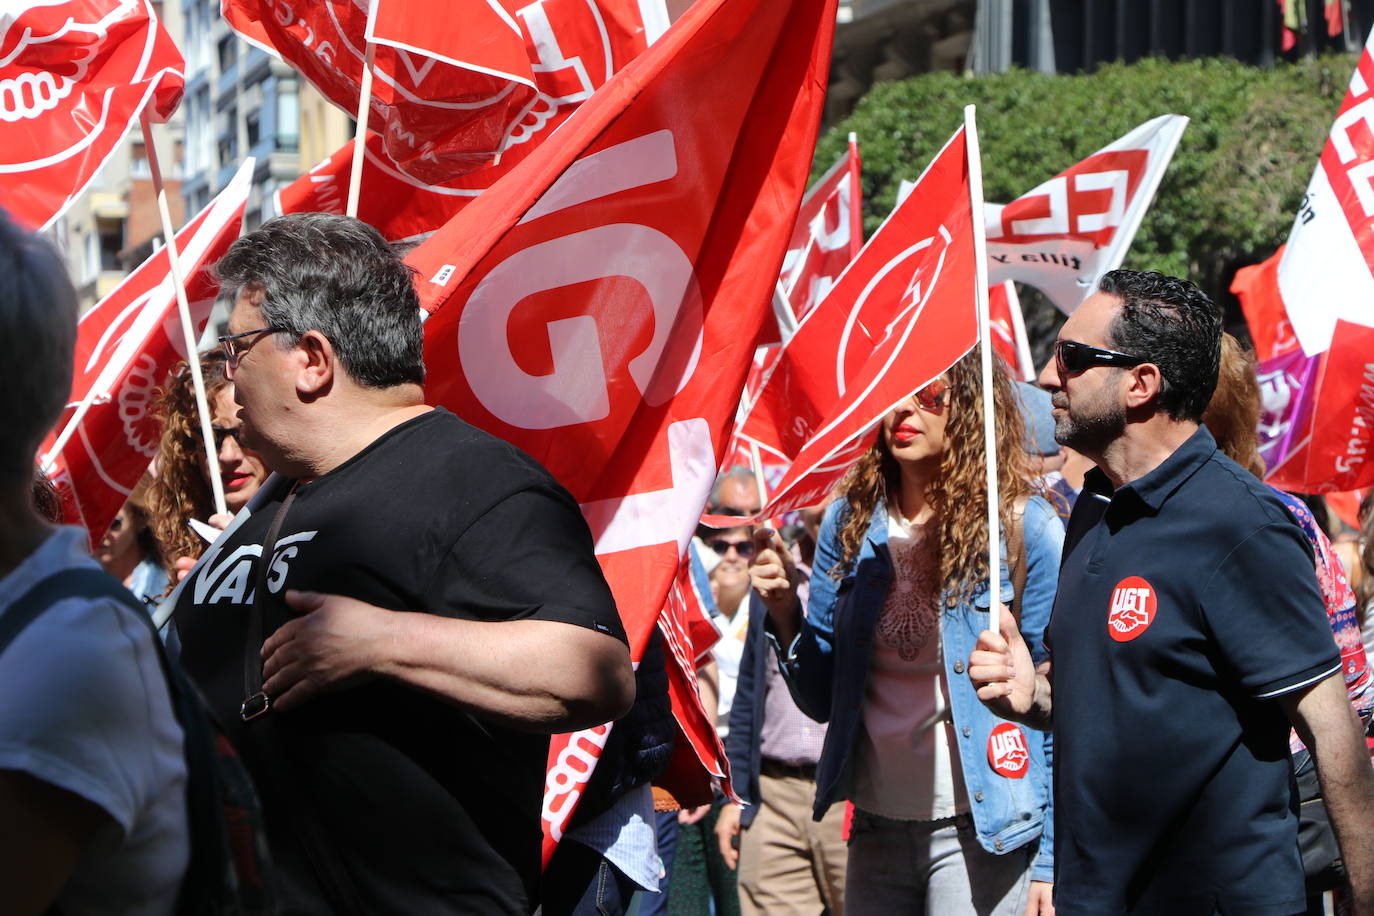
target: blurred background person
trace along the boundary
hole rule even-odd
[[[1000,721],[979,702],[964,665],[986,621],[988,558],[981,380],[978,353],[974,350],[941,377],[899,404],[883,421],[878,440],[841,485],[843,496],[826,511],[817,546],[808,612],[803,619],[797,593],[798,575],[780,539],[758,554],[750,573],[784,657],[784,672],[797,705],[815,720],[829,723],[816,779],[816,817],[844,798],[854,803],[844,901],[847,915],[896,913],[1016,916],[1052,912],[1050,735]],[[1038,664],[1047,658],[1043,638],[1055,594],[1064,529],[1052,506],[1037,492],[1015,391],[999,361],[993,375],[1001,524],[1012,559],[1000,569],[1003,598],[1019,579],[1025,583],[1010,604]]]
[[[141,479],[97,546],[95,557],[108,574],[125,585],[137,598],[154,607],[165,593],[169,580],[169,576],[152,530],[148,508],[148,494],[153,480],[149,476]]]
[[[191,372],[185,362],[174,368],[158,403],[164,425],[155,464],[158,473],[148,491],[147,507],[153,533],[167,573],[175,577],[175,564],[180,557],[198,558],[208,543],[188,526],[191,518],[206,523],[215,512]],[[257,453],[243,447],[238,438],[239,421],[231,384],[224,376],[225,355],[218,350],[201,354],[201,369],[212,414],[212,425],[227,509],[236,514],[254,495],[270,473]]]

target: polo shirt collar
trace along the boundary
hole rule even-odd
[[[1158,512],[1170,495],[1208,461],[1217,450],[1215,439],[1204,425],[1199,425],[1198,430],[1156,468],[1114,492],[1110,481],[1100,468],[1094,467],[1085,476],[1084,490],[1113,500],[1129,492],[1154,512]]]

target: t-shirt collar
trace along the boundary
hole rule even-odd
[[[1164,461],[1150,472],[1114,491],[1109,479],[1100,468],[1094,467],[1084,475],[1084,492],[1102,495],[1114,500],[1127,493],[1133,493],[1138,500],[1157,513],[1171,494],[1175,491],[1217,451],[1217,443],[1206,426],[1199,425],[1198,429]]]

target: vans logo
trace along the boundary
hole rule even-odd
[[[192,584],[193,601],[197,604],[216,604],[222,602],[243,605],[254,601],[253,588],[255,581],[255,561],[262,553],[261,545],[240,545],[226,557],[220,557],[221,548],[212,549],[205,559],[200,570]],[[285,584],[290,562],[299,552],[298,544],[312,540],[318,531],[307,531],[281,538],[277,541],[267,579],[268,591],[276,595],[281,592]]]
[[[1108,632],[1113,641],[1124,642],[1132,640],[1144,632],[1152,623],[1156,614],[1157,602],[1155,589],[1142,577],[1132,576],[1120,581],[1113,591],[1109,605]]]
[[[1024,778],[1028,769],[1029,753],[1022,730],[1014,724],[1003,722],[994,728],[990,735],[988,745],[988,758],[992,769],[1001,776],[1012,779]]]

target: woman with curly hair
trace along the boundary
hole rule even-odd
[[[190,367],[183,363],[174,368],[158,403],[165,422],[156,460],[157,475],[149,493],[148,504],[153,531],[169,576],[175,577],[175,563],[181,557],[198,558],[207,544],[188,526],[191,519],[207,521],[215,510]],[[251,499],[269,473],[258,454],[242,447],[237,437],[240,423],[233,397],[233,385],[224,376],[225,355],[217,350],[200,356],[226,503],[229,513],[235,513]]]
[[[797,595],[795,570],[776,539],[756,556],[751,576],[783,651],[785,674],[797,705],[813,719],[830,722],[816,776],[815,814],[846,798],[855,804],[845,891],[847,915],[918,913],[1014,916],[1051,911],[1052,860],[1049,735],[999,720],[980,702],[964,669],[979,633],[988,627],[988,557],[982,401],[978,354],[975,350],[885,416],[878,440],[847,477],[821,524],[805,617]],[[1055,593],[1064,530],[1053,508],[1034,487],[1016,395],[999,361],[993,381],[1003,550],[1000,574],[1002,598],[1018,585],[1011,607],[1037,663],[1047,657],[1043,639]]]

